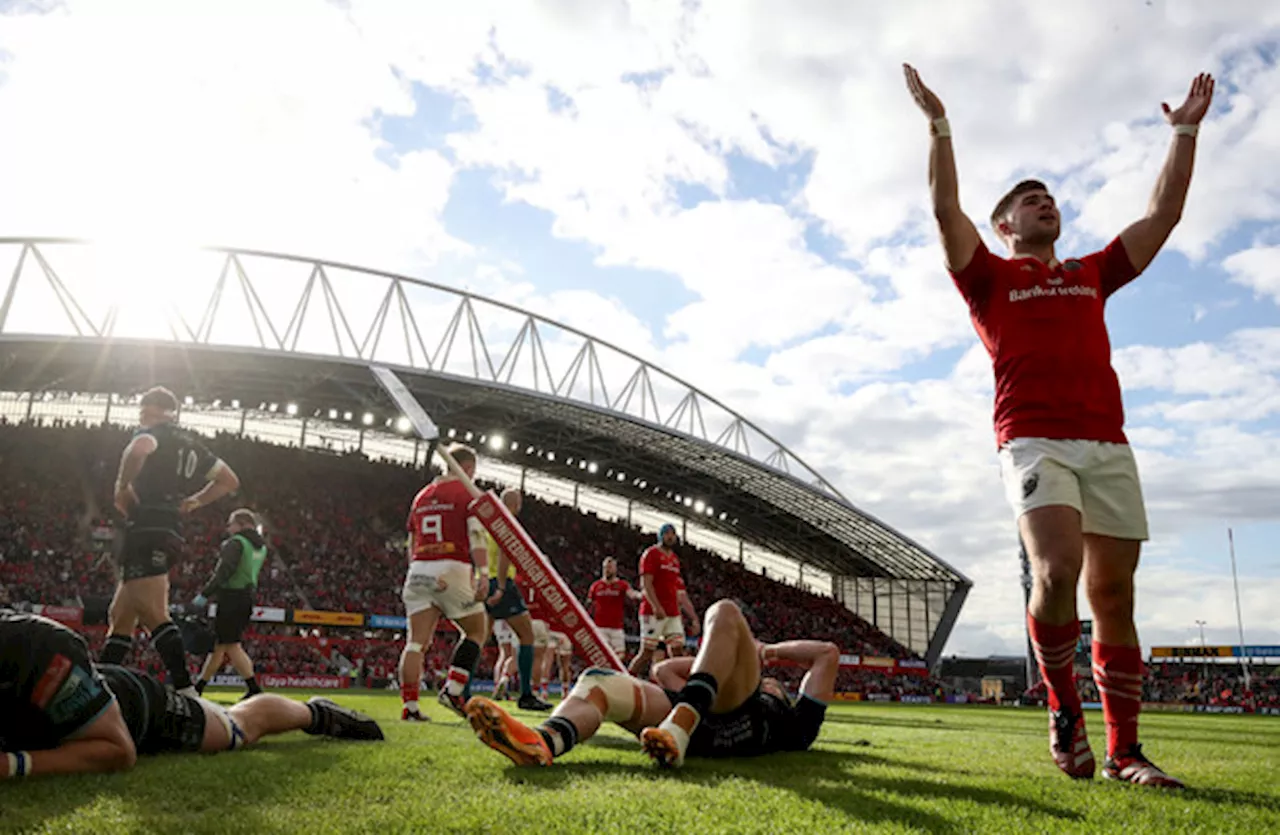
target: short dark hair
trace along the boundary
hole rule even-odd
[[[1032,191],[1048,191],[1048,187],[1041,181],[1033,179],[1026,179],[1018,183],[998,201],[990,217],[992,226],[998,230],[999,221],[1007,214],[1017,196]]]
[[[454,459],[459,466],[463,466],[468,463],[474,463],[478,460],[476,452],[472,447],[459,443],[455,443],[448,448],[448,452]]]
[[[166,412],[175,412],[178,408],[178,401],[173,392],[162,386],[155,386],[144,393],[141,399],[141,407],[156,407]]]

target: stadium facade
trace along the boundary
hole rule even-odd
[[[302,257],[232,249],[172,250],[145,244],[110,248],[69,239],[0,238],[0,393],[0,415],[127,423],[137,414],[129,402],[145,387],[163,382],[185,397],[181,422],[206,432],[235,432],[274,442],[423,464],[427,453],[368,371],[371,363],[392,367],[450,437],[477,444],[485,455],[481,474],[603,515],[654,528],[673,518],[681,519],[687,540],[780,578],[829,595],[935,665],[972,584],[965,576],[920,545],[858,508],[782,443],[708,394],[619,347],[512,305],[406,276]]]

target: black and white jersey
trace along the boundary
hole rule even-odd
[[[54,621],[38,616],[0,608],[0,751],[49,750],[85,729],[102,715],[114,700],[112,693],[89,661],[87,645],[79,634]]]
[[[139,501],[129,510],[129,523],[136,529],[176,529],[179,521],[178,507],[182,500],[196,492],[211,479],[213,471],[220,459],[209,450],[201,437],[168,421],[135,430],[134,437],[150,435],[156,442],[156,450],[147,457],[140,472],[132,484]]]

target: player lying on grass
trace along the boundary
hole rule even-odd
[[[594,735],[606,719],[640,736],[645,751],[663,767],[679,767],[686,757],[750,757],[781,751],[806,751],[817,738],[839,669],[839,649],[832,643],[802,640],[764,646],[756,641],[738,605],[722,599],[707,610],[705,634],[697,656],[671,659],[654,668],[657,684],[603,668],[588,668],[549,719],[536,728],[525,726],[489,699],[475,697],[467,704],[467,715],[482,742],[522,766],[546,765]],[[795,703],[777,681],[761,676],[762,663],[794,663],[808,669]]]
[[[154,677],[112,665],[92,665],[84,639],[66,627],[41,617],[0,610],[0,765],[0,779],[43,774],[119,771],[132,768],[139,753],[235,751],[266,736],[301,730],[309,734],[351,739],[382,740],[382,731],[372,719],[317,696],[305,704],[271,694],[259,694],[230,708],[181,694]]]

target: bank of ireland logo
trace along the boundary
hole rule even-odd
[[[568,629],[575,629],[579,623],[577,615],[571,611],[565,613],[563,617],[563,625]]]
[[[1038,486],[1039,480],[1038,474],[1032,473],[1024,478],[1022,484],[1023,499],[1027,499],[1034,493]]]

